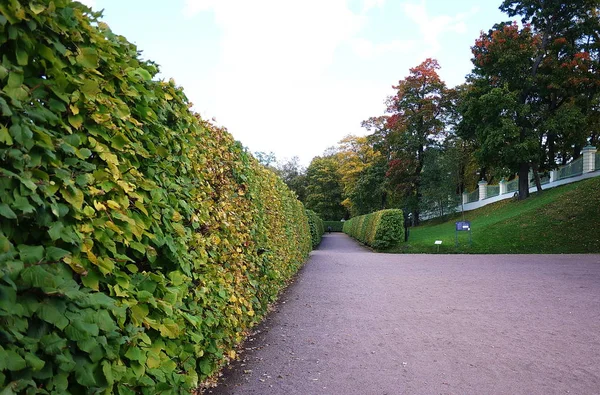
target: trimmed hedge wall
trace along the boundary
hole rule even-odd
[[[398,246],[404,239],[403,214],[402,210],[394,209],[388,209],[352,218],[344,223],[343,231],[347,234],[361,242],[379,250],[387,249],[393,247]]]
[[[313,249],[317,247],[320,243],[322,239],[324,232],[324,221],[320,218],[316,212],[307,209],[306,212],[308,219],[309,226],[311,235],[312,245]]]
[[[158,69],[152,62],[139,60],[137,47],[111,32],[88,7],[65,0],[42,1],[8,0],[0,3],[0,284],[0,393],[80,394],[95,393],[148,394],[189,393],[227,359],[235,357],[234,347],[242,340],[247,329],[259,321],[281,289],[302,264],[312,247],[305,209],[277,176],[260,166],[225,130],[214,127],[189,111],[190,103],[173,81],[154,81]]]
[[[343,232],[343,228],[344,222],[340,221],[324,221],[324,227],[326,232],[329,226],[330,227],[333,232]]]

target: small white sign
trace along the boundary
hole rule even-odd
[[[435,245],[441,245],[442,244],[442,240],[436,240],[435,243]]]

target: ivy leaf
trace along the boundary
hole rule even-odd
[[[5,350],[4,355],[5,353],[5,358],[6,368],[11,371],[18,371],[24,369],[27,365],[25,359],[15,351],[8,349],[10,350]]]
[[[74,187],[69,188],[61,190],[61,193],[64,199],[79,211],[81,211],[83,205],[84,199],[84,195],[82,191]]]
[[[37,316],[44,321],[54,325],[59,329],[64,330],[69,324],[69,320],[64,316],[64,312],[61,308],[57,308],[57,304],[48,302],[50,303],[42,303],[38,308],[36,312]]]
[[[29,214],[34,212],[35,208],[31,205],[26,197],[18,196],[16,196],[14,201],[13,208],[19,210],[25,214]]]
[[[55,241],[60,239],[62,234],[62,230],[64,229],[64,226],[62,222],[54,222],[49,228],[48,233],[52,240]]]
[[[146,354],[140,348],[136,347],[130,347],[126,353],[125,352],[125,357],[126,357],[130,360],[138,361],[142,364],[146,362]]]
[[[68,120],[71,125],[77,129],[80,129],[83,123],[83,118],[82,116],[78,114],[79,115],[72,115],[68,117]]]
[[[15,89],[16,88],[20,88],[23,83],[24,79],[24,77],[23,73],[16,72],[12,70],[9,74],[7,85],[7,88],[11,88]]]
[[[46,248],[46,259],[50,262],[55,262],[59,261],[64,257],[70,254],[70,252],[66,250],[59,248],[51,246]]]
[[[8,219],[17,219],[17,217],[13,210],[5,203],[1,203],[0,206],[0,215]]]
[[[97,384],[94,376],[95,366],[97,364],[92,364],[81,361],[81,363],[77,363],[75,370],[75,375],[78,383],[86,387],[93,387]]]
[[[26,66],[28,63],[28,55],[26,51],[20,48],[17,48],[16,52],[16,56],[18,65],[22,66]]]
[[[9,146],[13,145],[13,141],[8,129],[3,125],[0,125],[0,142],[4,143]]]
[[[40,246],[18,245],[17,248],[19,251],[20,260],[27,264],[32,264],[37,263],[42,261],[44,254],[44,247]]]
[[[67,342],[65,338],[61,338],[57,333],[53,332],[49,334],[44,336],[40,340],[40,344],[45,353],[51,355],[55,355],[61,352],[67,347]]]
[[[98,56],[97,52],[94,48],[90,47],[85,47],[80,49],[80,51],[76,58],[78,64],[86,68],[96,68],[98,64]]]
[[[30,3],[29,5],[32,12],[37,15],[45,11],[46,10],[46,6],[40,4],[34,3]]]
[[[27,353],[25,356],[25,360],[27,363],[27,365],[31,367],[34,372],[37,371],[41,370],[45,365],[45,361],[44,361],[32,353]]]

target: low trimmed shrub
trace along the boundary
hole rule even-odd
[[[307,209],[306,212],[308,219],[308,223],[309,225],[313,249],[317,247],[320,243],[322,239],[324,232],[324,221],[320,218],[316,212]]]
[[[404,239],[403,214],[402,210],[396,209],[388,209],[352,218],[344,223],[343,228],[344,233],[345,233],[361,242],[378,250],[382,250],[398,246]]]
[[[330,226],[331,227],[331,231],[334,232],[343,232],[343,228],[344,222],[340,221],[324,221],[324,228],[326,232]]]

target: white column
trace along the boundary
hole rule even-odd
[[[554,182],[558,180],[558,170],[554,170],[550,171],[550,183]]]
[[[479,199],[480,201],[486,199],[487,195],[487,185],[488,185],[487,181],[483,180],[482,180],[478,183],[479,189]]]
[[[583,173],[586,173],[595,171],[595,158],[597,150],[595,147],[591,146],[587,146],[583,148]]]
[[[468,194],[467,192],[463,192],[462,195],[462,200],[463,204],[467,204],[468,202]]]
[[[506,193],[507,193],[507,183],[505,179],[503,177],[499,182],[499,194],[502,195]]]

